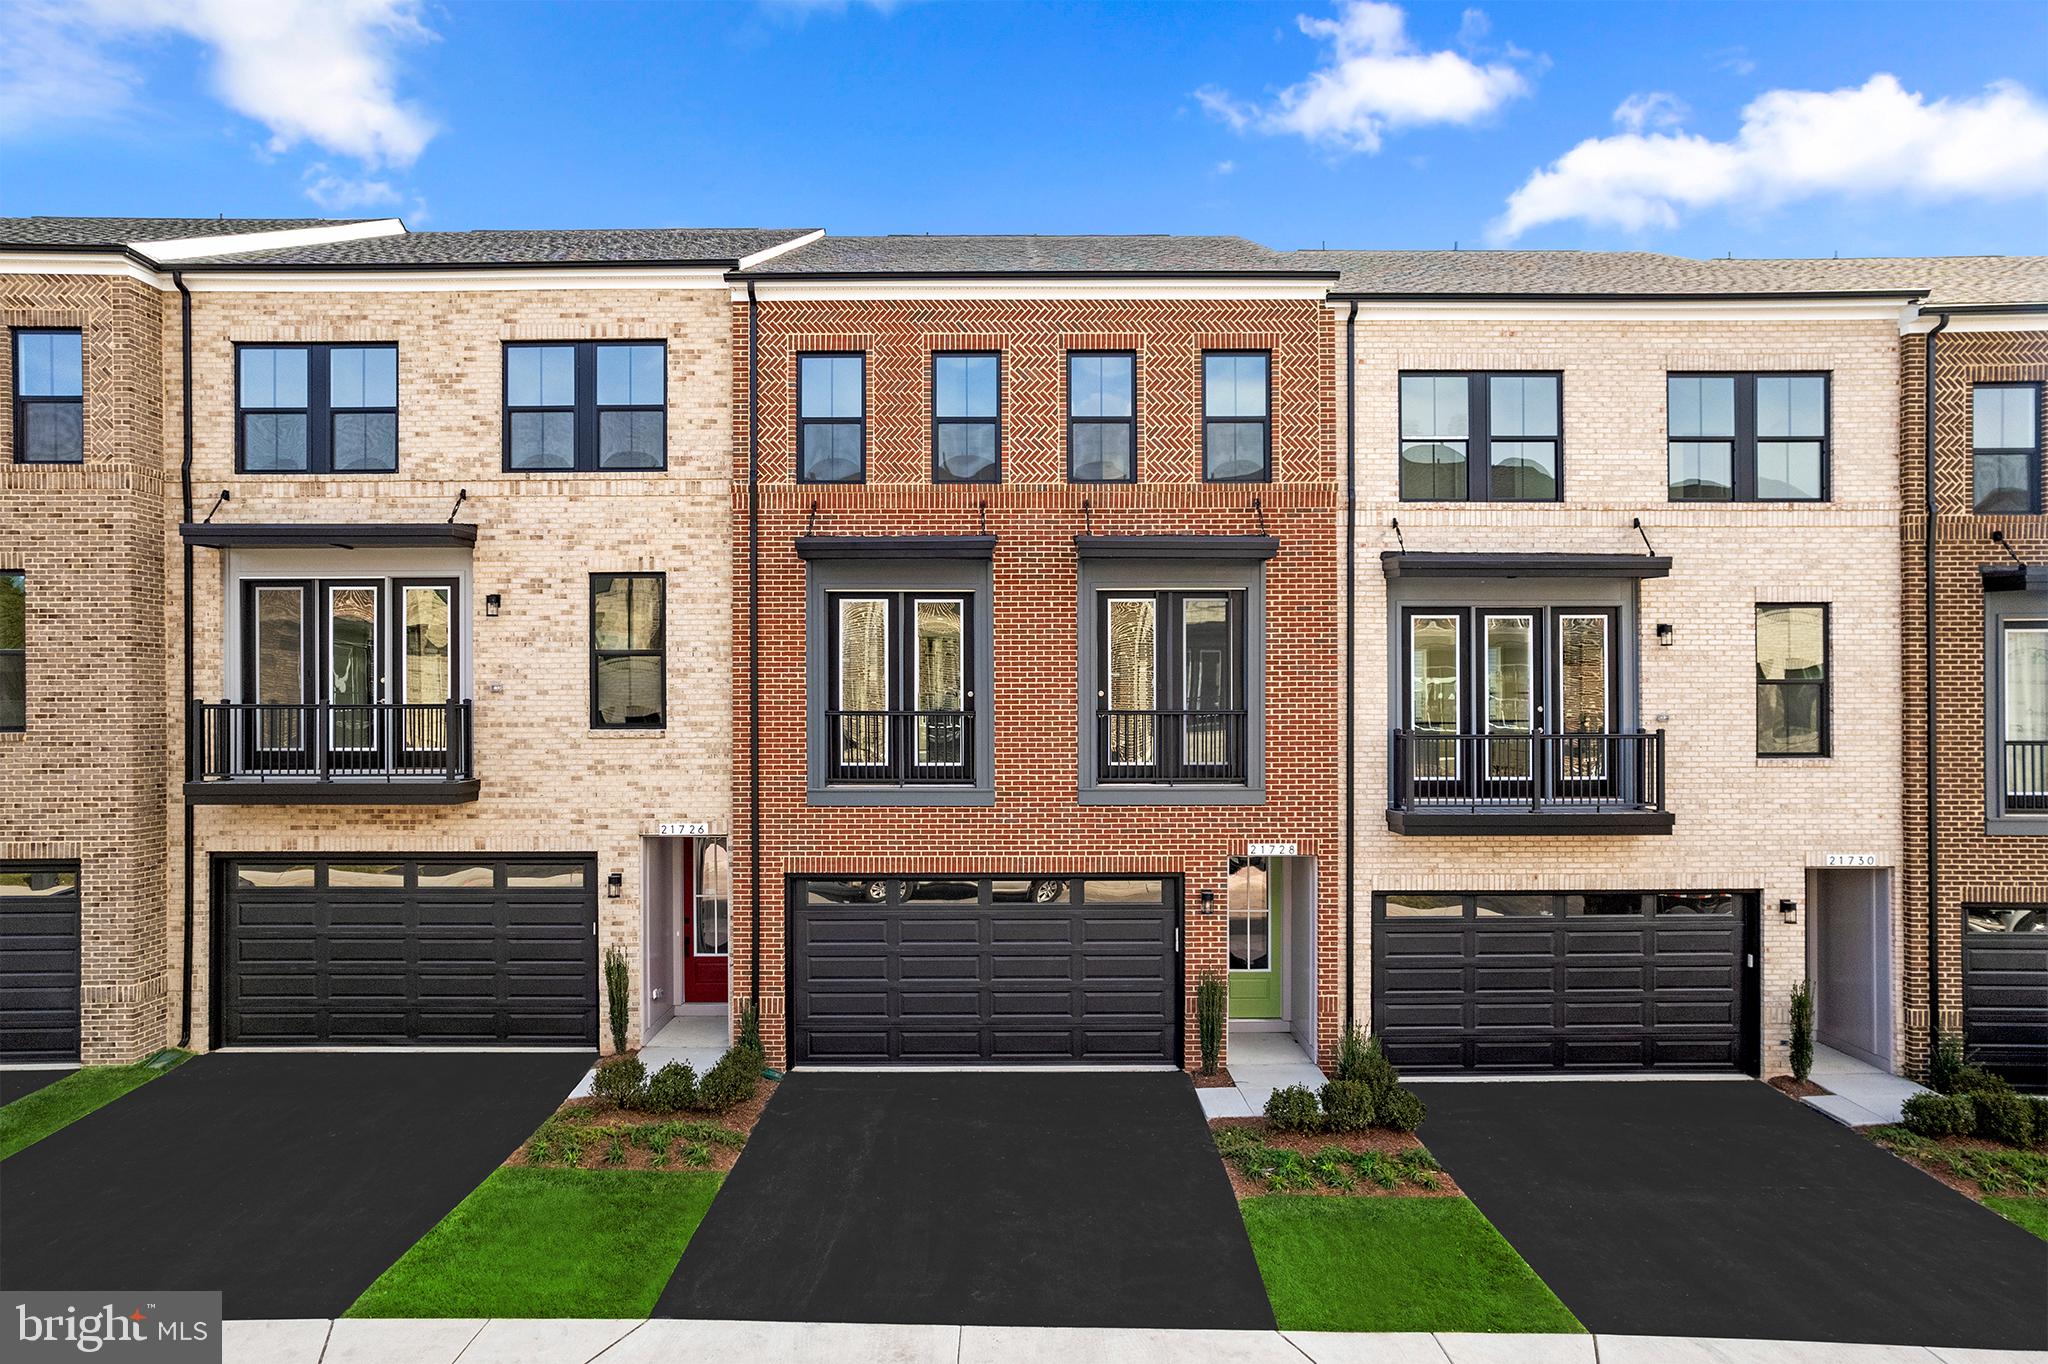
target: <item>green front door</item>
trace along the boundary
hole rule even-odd
[[[1283,916],[1275,911],[1279,874],[1269,871],[1267,858],[1232,858],[1228,885],[1229,959],[1229,1016],[1234,1019],[1278,1019],[1283,1017]]]

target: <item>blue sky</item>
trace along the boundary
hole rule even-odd
[[[402,0],[13,0],[0,65],[0,214],[403,215],[412,226],[824,225],[834,232],[1232,232],[1279,247],[1583,247],[1742,255],[2048,253],[2048,6],[2036,4],[1391,4],[1373,3],[1026,5],[802,0],[722,4],[427,3]]]

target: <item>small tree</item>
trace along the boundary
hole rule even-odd
[[[609,1026],[614,1052],[622,1052],[626,1049],[629,1003],[629,972],[625,953],[614,944],[605,950],[603,965],[609,1012]]]
[[[738,1045],[757,1054],[764,1053],[760,1034],[758,1006],[751,1000],[742,1000],[738,1007]]]
[[[1810,1076],[1814,1054],[1814,1018],[1813,999],[1810,980],[1802,980],[1793,990],[1790,1003],[1791,1036],[1790,1041],[1790,1063],[1794,1079],[1803,1082]]]
[[[1217,1073],[1227,1012],[1227,984],[1223,977],[1212,972],[1204,975],[1196,985],[1196,1007],[1202,1075],[1212,1076]]]

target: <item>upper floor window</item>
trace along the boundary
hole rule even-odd
[[[1998,655],[1993,662],[1996,680],[1993,694],[1998,713],[2000,760],[1995,769],[2003,773],[1998,793],[2004,813],[2048,813],[2048,619],[2011,619],[1997,622]]]
[[[1068,355],[1069,477],[1071,481],[1135,481],[1136,472],[1135,353],[1073,352]]]
[[[1669,500],[1775,501],[1824,500],[1828,495],[1829,394],[1826,374],[1672,374],[1667,377]]]
[[[0,731],[24,729],[26,712],[25,667],[25,574],[20,571],[0,572]]]
[[[952,784],[972,782],[974,754],[970,595],[914,592],[834,593],[828,598],[831,672],[826,737],[830,757],[827,778],[831,783]]]
[[[505,346],[504,468],[515,471],[590,471],[663,469],[666,465],[666,346],[659,342],[582,342],[578,343],[518,343]]]
[[[1972,391],[1973,509],[1979,514],[2006,513],[2031,514],[2041,512],[2040,475],[2042,458],[2039,415],[2042,386],[2038,384],[1977,384]]]
[[[1098,594],[1096,612],[1097,782],[1243,782],[1246,778],[1245,594],[1232,591],[1104,591]]]
[[[17,329],[14,333],[14,403],[15,459],[24,463],[58,463],[83,461],[82,398],[82,333],[75,329]]]
[[[392,345],[315,345],[297,346],[244,344],[237,349],[238,470],[245,473],[298,472],[320,473],[393,472],[397,466],[397,348]]]
[[[1756,609],[1757,749],[1758,756],[1825,756],[1829,750],[1828,607],[1817,604],[1759,604]]]
[[[665,723],[665,575],[660,573],[601,573],[591,575],[591,727],[597,729],[622,728],[661,728]]]
[[[798,481],[861,483],[865,477],[865,355],[856,354],[807,354],[798,356],[797,395],[798,419]]]
[[[1000,355],[992,353],[942,353],[933,355],[933,478],[941,482],[1000,482]]]
[[[1270,356],[1267,352],[1208,352],[1203,355],[1203,430],[1204,478],[1212,481],[1268,481],[1271,475]]]
[[[1403,500],[1541,501],[1561,497],[1561,377],[1554,374],[1402,374],[1400,381],[1400,495]]]

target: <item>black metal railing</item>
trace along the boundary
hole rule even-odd
[[[462,781],[473,776],[473,702],[453,700],[437,704],[368,703],[364,704],[194,702],[187,730],[189,780],[241,782],[423,778]]]
[[[1398,729],[1392,733],[1390,801],[1399,810],[1565,813],[1663,810],[1665,795],[1665,731],[1622,733],[1520,733],[1459,734]]]
[[[1202,784],[1243,783],[1247,775],[1247,712],[1242,710],[1104,710],[1097,713],[1097,774],[1099,783]]]
[[[826,716],[827,780],[833,784],[901,785],[958,785],[974,781],[974,717],[971,711],[927,710],[919,711],[828,711]]]
[[[2048,811],[2048,740],[2006,740],[2004,744],[2003,787],[2003,805],[2007,811],[2030,812]]]

